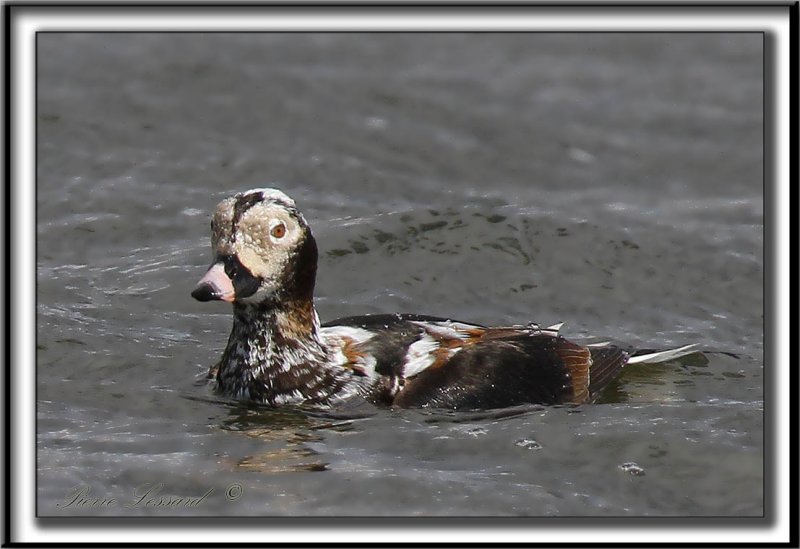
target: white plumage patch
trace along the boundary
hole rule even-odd
[[[697,344],[690,344],[688,345],[674,349],[661,351],[632,357],[628,360],[628,364],[645,363],[658,363],[676,359],[696,352]]]
[[[364,344],[374,337],[374,333],[361,328],[348,326],[330,326],[320,328],[320,334],[327,348],[331,351],[332,355],[330,360],[333,364],[346,365],[350,360],[345,354],[343,350],[346,341],[352,345],[359,346]],[[374,379],[376,375],[375,369],[376,365],[376,358],[368,353],[355,363],[363,373],[367,375],[370,379]]]
[[[409,378],[419,373],[430,366],[436,360],[433,354],[439,347],[441,343],[426,333],[418,340],[409,346],[404,360],[403,371],[404,377]]]
[[[295,201],[280,190],[272,188],[256,188],[245,191],[242,195],[248,195],[250,194],[261,193],[265,201],[275,201],[282,202],[293,207],[295,206]]]
[[[375,336],[373,332],[361,328],[348,326],[329,326],[320,328],[320,333],[323,339],[334,338],[340,339],[345,338],[352,340],[355,343],[360,345],[368,341]]]
[[[482,329],[482,326],[452,321],[448,321],[437,322],[421,321],[413,321],[413,323],[421,327],[426,331],[443,339],[465,339],[471,336],[466,330]]]

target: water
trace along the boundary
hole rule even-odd
[[[37,335],[37,511],[40,516],[82,515],[701,516],[760,516],[764,511],[762,38],[760,34],[234,34],[39,34],[38,38]],[[631,365],[595,405],[512,409],[475,414],[422,410],[378,410],[364,404],[326,414],[242,406],[214,397],[200,377],[223,350],[231,323],[229,305],[196,303],[188,294],[209,263],[209,215],[216,203],[231,192],[276,185],[298,200],[321,246],[316,302],[322,320],[363,313],[415,312],[489,324],[566,322],[564,331],[571,339],[607,338],[652,349],[698,342],[706,352],[662,365]]]

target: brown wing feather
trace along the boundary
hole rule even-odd
[[[592,364],[592,357],[590,351],[586,348],[560,338],[556,353],[570,372],[572,384],[572,403],[583,403],[588,401],[590,397],[590,383]]]
[[[562,337],[518,335],[513,338],[495,338],[462,345],[459,351],[448,358],[438,357],[435,363],[415,376],[406,380],[405,386],[396,396],[393,404],[400,407],[412,407],[425,406],[460,409],[484,409],[505,407],[528,403],[555,404],[573,401],[572,375],[558,351],[562,344]]]
[[[341,350],[348,362],[342,365],[344,367],[350,369],[359,376],[366,376],[367,374],[364,368],[361,364],[364,360],[365,354],[364,350],[351,338],[343,337]]]
[[[434,338],[439,344],[438,348],[433,352],[434,358],[433,363],[427,368],[432,369],[440,367],[446,364],[455,352],[489,340],[499,340],[517,338],[528,334],[515,328],[488,328],[475,326],[463,329],[457,330],[461,335],[458,337],[448,337],[444,332],[436,330],[428,330],[428,335]]]

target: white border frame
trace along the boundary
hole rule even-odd
[[[374,7],[338,11],[333,7],[310,9],[280,8],[268,14],[269,6],[160,8],[151,4],[121,11],[107,6],[75,9],[68,6],[44,8],[31,4],[12,7],[20,12],[11,16],[11,69],[12,177],[12,296],[12,370],[11,382],[13,430],[11,445],[11,538],[5,542],[64,543],[68,542],[217,543],[253,542],[257,543],[414,542],[429,545],[436,543],[647,543],[788,543],[790,534],[789,479],[790,356],[789,273],[789,163],[790,159],[789,76],[790,44],[788,6],[692,8],[683,4],[672,7],[591,8],[522,6],[508,9],[439,8],[427,11],[413,6],[387,14]],[[231,522],[213,529],[198,527],[196,522],[167,527],[143,528],[139,520],[74,521],[82,527],[64,526],[64,521],[42,528],[35,517],[35,309],[36,260],[35,256],[35,32],[48,30],[69,31],[133,30],[172,31],[414,30],[679,31],[768,31],[774,44],[774,80],[763,100],[774,102],[774,151],[767,151],[764,162],[774,161],[774,204],[764,204],[776,225],[774,250],[773,279],[764,282],[774,285],[776,313],[771,319],[778,348],[769,354],[776,362],[765,366],[772,390],[772,432],[774,446],[767,449],[774,458],[765,504],[774,514],[775,522],[765,527],[735,527],[735,521],[718,521],[682,529],[665,521],[608,521],[608,526],[586,525],[568,520],[549,522],[519,520],[483,527],[440,521],[435,528],[424,522],[421,529],[407,521],[354,528],[300,524],[293,526],[266,521],[263,528]]]

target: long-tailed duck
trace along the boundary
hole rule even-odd
[[[209,371],[218,392],[232,398],[277,406],[287,404],[329,405],[358,395],[376,404],[403,407],[430,407],[458,409],[498,408],[526,404],[590,403],[627,363],[664,361],[693,352],[693,346],[635,356],[617,346],[580,346],[559,335],[559,326],[540,328],[534,324],[506,327],[490,327],[422,315],[370,315],[339,319],[321,325],[313,301],[318,252],[310,227],[292,199],[279,190],[266,188],[239,193],[218,203],[211,225],[214,261],[191,295],[199,301],[220,300],[233,303],[234,323],[222,360]]]

